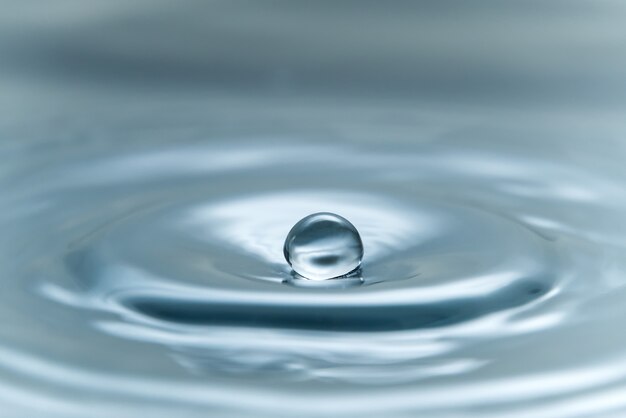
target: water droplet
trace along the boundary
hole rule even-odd
[[[354,271],[360,266],[363,256],[363,246],[361,238],[355,227],[347,219],[332,213],[322,212],[309,215],[296,223],[287,236],[284,246],[284,254],[287,261],[296,273],[311,280],[324,280],[344,276]]]

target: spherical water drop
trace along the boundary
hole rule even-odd
[[[284,246],[284,254],[287,261],[296,273],[311,280],[324,280],[344,276],[354,271],[360,266],[363,256],[363,246],[361,238],[355,227],[347,219],[332,213],[321,212],[310,215],[297,222],[287,236]]]

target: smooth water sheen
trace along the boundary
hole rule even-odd
[[[0,416],[9,418],[330,417],[622,417],[626,412],[626,128],[619,56],[625,12],[618,3],[532,2],[533,7],[520,4],[448,2],[310,4],[305,12],[286,2],[266,8],[236,1],[181,4],[111,2],[61,3],[50,6],[16,1],[15,12],[1,15],[0,128]],[[361,264],[354,274],[334,280],[304,280],[295,276],[282,251],[288,233],[303,217],[320,212],[340,214],[358,230],[344,236],[341,269],[316,274],[293,247],[286,248],[295,271],[325,279],[350,272]]]
[[[338,215],[324,212],[309,215],[296,223],[287,236],[283,248],[285,258],[296,274],[311,280],[325,280],[347,275],[354,272],[360,266],[363,256],[363,244],[357,229],[346,219]]]

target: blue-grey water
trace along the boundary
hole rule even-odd
[[[398,417],[626,417],[626,25],[626,4],[615,1],[271,2],[60,1],[53,4],[5,0],[0,18],[0,417]],[[359,270],[345,278],[319,282],[296,278],[282,252],[286,236],[299,219],[316,212],[340,213],[359,231],[365,253]]]

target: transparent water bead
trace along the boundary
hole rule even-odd
[[[362,240],[356,228],[347,219],[332,213],[322,212],[309,215],[296,223],[287,236],[284,245],[284,254],[287,261],[297,274],[311,280],[325,280],[344,276],[356,270],[360,266],[364,252]]]

